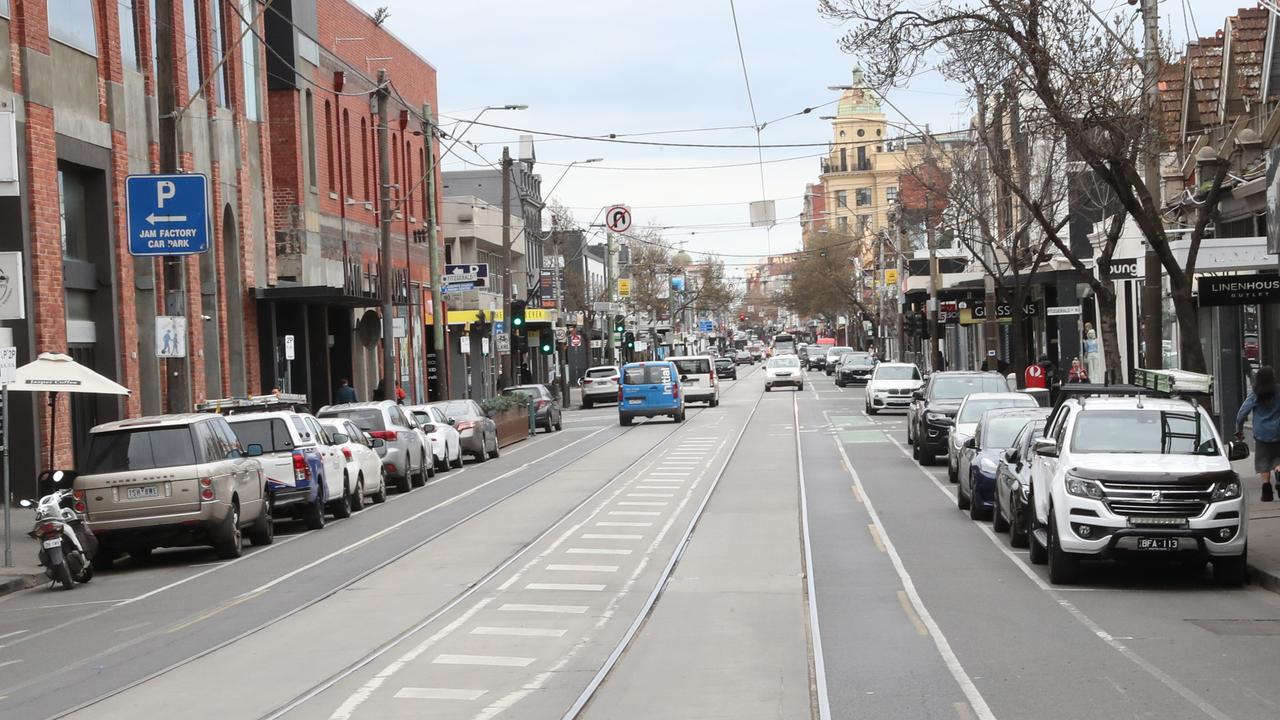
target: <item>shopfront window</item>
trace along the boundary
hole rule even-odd
[[[47,6],[49,34],[50,38],[95,56],[97,55],[96,34],[94,19],[94,10],[92,0],[48,0]]]

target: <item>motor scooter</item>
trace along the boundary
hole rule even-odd
[[[18,504],[26,508],[34,507],[36,518],[33,534],[40,542],[39,561],[48,577],[68,590],[73,588],[75,582],[88,583],[93,577],[92,561],[97,552],[98,542],[76,509],[77,501],[71,488],[76,472],[56,470],[43,472],[37,484],[43,494],[39,501],[23,500]]]

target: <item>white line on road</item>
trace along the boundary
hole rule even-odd
[[[523,627],[506,627],[478,626],[469,633],[475,635],[521,637],[545,637],[558,638],[563,636],[568,632],[564,629],[533,628]]]
[[[617,503],[618,506],[641,507],[662,507],[668,505],[668,502],[660,501],[621,501]]]
[[[584,539],[607,540],[639,540],[643,539],[643,535],[629,534],[612,534],[590,533],[585,533],[580,536]]]
[[[503,656],[461,655],[450,654],[437,656],[432,662],[436,664],[483,666],[504,667],[525,667],[533,662],[535,658]]]
[[[548,583],[530,583],[525,586],[525,590],[562,591],[572,591],[595,592],[603,591],[607,585],[599,584]]]
[[[487,691],[481,690],[430,688],[405,687],[395,693],[394,697],[404,699],[451,700],[475,700],[485,695]]]
[[[514,612],[527,612],[557,614],[585,614],[589,606],[560,605],[524,604],[508,603],[499,607],[499,611]]]
[[[655,517],[661,515],[661,513],[656,511],[611,511],[607,514],[611,516],[646,516]]]
[[[674,497],[674,493],[661,493],[639,492],[635,492],[633,493],[627,493],[625,497],[648,498],[669,498]]]
[[[545,568],[550,571],[573,572],[586,572],[609,573],[616,572],[620,566],[612,565],[594,565],[572,564],[550,564]]]
[[[814,661],[815,689],[818,705],[818,720],[831,720],[830,702],[828,695],[824,655],[821,638],[811,548],[803,454],[799,428],[798,399],[793,395],[793,429],[795,434],[801,527],[802,533],[810,628],[811,632]]]
[[[29,632],[26,628],[22,630],[19,630],[0,635],[0,640]]]
[[[633,553],[630,549],[614,549],[592,548],[571,548],[566,551],[567,554],[605,555],[629,555]]]
[[[595,523],[595,525],[601,527],[652,527],[653,523],[651,522],[620,522],[603,521]]]
[[[0,668],[24,662],[24,659],[16,659],[14,660],[0,662]]]

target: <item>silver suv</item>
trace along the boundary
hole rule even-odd
[[[338,417],[348,419],[373,438],[380,439],[386,443],[383,464],[389,478],[395,481],[397,490],[401,492],[408,492],[414,487],[424,485],[432,468],[431,451],[424,442],[424,436],[400,406],[390,401],[375,401],[324,406],[317,414],[318,417]]]
[[[155,547],[211,545],[222,559],[240,557],[244,530],[256,546],[273,542],[273,526],[270,505],[266,500],[266,478],[256,457],[263,451],[259,446],[242,447],[224,418],[216,414],[193,413],[147,417],[106,423],[91,429],[85,471],[74,480],[76,510],[82,513],[101,543],[95,562],[97,569],[107,569],[122,551],[140,559],[148,557]]]

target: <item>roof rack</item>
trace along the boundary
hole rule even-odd
[[[1134,368],[1132,372],[1132,383],[1159,395],[1168,396],[1211,395],[1213,391],[1213,379],[1211,375],[1180,370],[1157,370]]]
[[[273,393],[261,395],[215,399],[208,399],[195,405],[196,411],[223,414],[229,414],[278,410],[288,410],[302,412],[310,412],[309,402],[305,394],[295,393]]]

